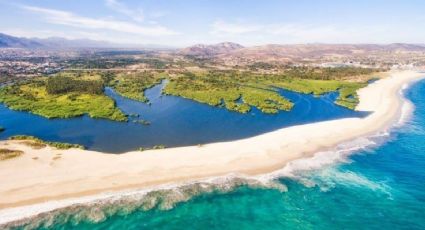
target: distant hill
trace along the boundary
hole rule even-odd
[[[289,61],[299,59],[318,58],[328,56],[357,56],[373,54],[399,53],[408,52],[425,52],[425,45],[400,43],[396,43],[383,45],[379,44],[299,44],[287,45],[273,44],[258,46],[245,47],[239,44],[231,42],[224,42],[210,45],[200,44],[181,49],[174,49],[170,47],[152,44],[141,45],[139,44],[122,44],[86,39],[69,39],[58,37],[42,38],[26,38],[11,36],[0,32],[0,48],[40,48],[53,49],[76,48],[114,48],[137,49],[164,50],[172,50],[172,53],[180,55],[204,58],[244,59],[254,61],[258,60],[267,61]]]
[[[46,47],[51,48],[97,48],[114,47],[119,45],[115,44],[105,41],[101,41],[86,39],[69,39],[58,37],[49,37],[51,38],[46,38],[42,39],[38,38],[33,38],[32,40],[36,41],[42,44]]]
[[[317,60],[325,58],[331,59],[333,57],[337,59],[344,57],[362,57],[366,60],[368,55],[381,56],[387,56],[390,54],[396,55],[404,53],[411,53],[418,52],[425,53],[425,46],[420,45],[396,43],[394,44],[381,45],[379,44],[310,44],[288,45],[269,45],[249,47],[243,48],[226,53],[215,55],[214,58],[224,60],[229,63],[236,63],[236,64],[257,62],[259,59],[263,62],[279,62],[283,63],[296,62],[302,60]]]
[[[245,47],[241,45],[236,43],[228,42],[222,42],[224,43],[220,43],[212,45],[199,44],[182,49],[179,52],[180,54],[190,56],[209,57],[221,54],[224,54],[232,52],[243,48]]]
[[[113,43],[106,41],[102,41],[86,39],[68,39],[60,37],[40,38],[24,38],[12,36],[2,33],[0,33],[0,48],[26,48],[31,49],[40,48],[53,49],[76,48],[123,48],[132,49],[130,48],[139,49],[170,49],[171,47],[161,45],[151,44],[142,45],[130,44],[123,44]]]
[[[266,62],[287,62],[310,59],[319,59],[325,57],[348,57],[374,55],[380,55],[416,52],[425,52],[425,45],[399,43],[387,44],[301,44],[281,45],[277,44],[273,44],[257,46],[245,47],[235,43],[227,42],[213,45],[207,45],[199,44],[178,50],[178,54],[183,55],[201,58],[213,58],[219,60],[226,60],[226,62],[240,63],[245,62],[255,62],[259,60]]]
[[[260,54],[268,56],[278,56],[282,55],[289,56],[313,56],[331,54],[349,55],[358,53],[375,52],[400,52],[425,51],[425,47],[420,45],[397,43],[393,44],[384,45],[372,44],[310,44],[288,45],[270,45],[249,47],[242,49],[229,53],[231,55],[256,55]]]
[[[0,33],[0,48],[34,48],[43,47],[43,44],[40,43],[31,39],[24,38],[20,38]]]

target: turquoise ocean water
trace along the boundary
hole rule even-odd
[[[425,229],[425,81],[421,81],[412,86],[406,93],[406,97],[411,100],[416,107],[412,118],[400,127],[393,129],[389,136],[360,139],[356,142],[351,143],[350,147],[372,142],[380,144],[352,152],[349,156],[343,150],[324,154],[308,161],[302,162],[303,166],[309,165],[312,170],[304,171],[291,171],[291,177],[280,177],[276,182],[287,189],[278,189],[247,182],[237,181],[228,185],[205,189],[201,186],[187,186],[176,193],[163,191],[150,193],[143,201],[116,202],[105,206],[88,207],[76,206],[71,209],[58,211],[53,214],[41,216],[23,227],[42,229]]]

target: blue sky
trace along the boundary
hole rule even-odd
[[[85,38],[122,43],[139,44],[158,44],[172,46],[185,46],[197,43],[215,43],[225,41],[237,42],[244,45],[310,43],[391,43],[396,42],[425,43],[425,1],[415,0],[299,0],[133,0],[20,0],[12,1],[0,0],[0,32],[23,37],[48,37]]]

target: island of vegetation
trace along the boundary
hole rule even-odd
[[[358,103],[357,90],[367,85],[367,78],[354,82],[351,77],[363,75],[369,75],[379,70],[349,67],[331,68],[316,68],[294,67],[288,69],[282,74],[259,74],[248,71],[239,71],[229,70],[223,71],[215,70],[194,72],[188,71],[172,75],[142,72],[143,73],[109,75],[107,82],[116,92],[125,97],[144,102],[149,102],[144,95],[145,90],[159,83],[165,78],[169,81],[163,90],[163,94],[178,96],[190,99],[213,106],[225,107],[229,110],[247,114],[254,107],[265,113],[273,114],[278,112],[291,110],[293,103],[279,94],[279,88],[309,94],[320,95],[331,92],[337,91],[339,95],[335,103],[353,110]]]
[[[339,95],[335,103],[353,110],[358,103],[357,90],[367,85],[367,79],[360,82],[347,80],[345,78],[362,75],[368,75],[373,73],[377,70],[347,67],[339,68],[304,68],[296,67],[288,70],[283,74],[257,74],[249,72],[227,71],[216,71],[196,74],[192,73],[185,73],[171,79],[170,83],[164,88],[164,93],[172,95],[180,96],[191,99],[214,106],[225,106],[227,109],[243,113],[249,112],[252,107],[256,107],[265,113],[276,113],[281,110],[289,111],[293,105],[290,101],[279,94],[278,88],[304,93],[317,95],[337,91]]]
[[[114,101],[103,93],[103,82],[99,75],[76,76],[68,74],[60,74],[55,76],[39,78],[24,82],[14,84],[0,89],[0,101],[12,109],[17,110],[27,111],[49,118],[68,118],[88,114],[90,117],[108,119],[116,121],[127,121],[127,118],[123,112],[117,108]]]
[[[115,74],[107,73],[103,75],[103,80],[104,78],[106,84],[111,87],[119,94],[127,98],[147,103],[149,100],[145,97],[144,92],[145,90],[154,86],[160,83],[163,78],[163,75],[145,72],[140,73],[122,74]]]
[[[213,106],[224,107],[229,110],[241,113],[247,113],[255,107],[264,113],[273,114],[283,111],[289,111],[294,106],[291,101],[280,94],[279,89],[285,89],[307,94],[320,95],[331,92],[338,92],[339,95],[335,103],[353,110],[358,103],[357,90],[367,85],[367,81],[380,69],[373,69],[350,67],[324,68],[314,67],[288,67],[278,74],[263,74],[251,71],[204,69],[200,71],[191,71],[187,70],[178,72],[150,71],[137,72],[111,71],[102,72],[90,71],[64,72],[47,77],[41,77],[12,84],[0,88],[0,102],[15,110],[28,111],[49,118],[69,118],[87,114],[93,118],[100,118],[118,121],[128,121],[128,117],[116,106],[114,100],[104,94],[105,87],[110,87],[122,96],[146,103],[150,103],[144,94],[145,90],[158,84],[166,78],[167,82],[163,90],[163,94],[183,97]],[[133,122],[147,125],[151,124],[147,121],[140,119]]]
[[[77,144],[72,144],[68,143],[58,142],[45,141],[33,136],[23,135],[18,135],[10,137],[9,136],[9,140],[15,140],[30,141],[25,143],[29,145],[32,147],[39,148],[43,148],[47,146],[50,146],[58,149],[62,149],[62,150],[74,148],[85,149],[85,147],[81,145]]]

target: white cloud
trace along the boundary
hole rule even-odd
[[[135,21],[138,22],[143,22],[144,20],[144,18],[143,9],[140,8],[132,9],[126,5],[122,3],[117,0],[106,0],[106,5],[111,9],[115,11],[123,14],[129,17]]]
[[[324,43],[372,43],[393,42],[398,40],[402,41],[411,40],[412,35],[406,35],[402,36],[396,33],[393,27],[386,25],[361,25],[363,26],[329,24],[325,25],[321,24],[280,23],[265,24],[235,23],[226,22],[221,20],[215,20],[210,26],[210,34],[217,39],[226,40],[230,40],[243,43],[249,45],[258,45],[266,43],[276,43],[280,44],[289,43],[313,43],[317,42]],[[391,37],[387,35],[392,34]]]
[[[22,8],[28,11],[39,14],[43,15],[44,19],[48,22],[52,24],[64,25],[78,28],[89,29],[95,29],[108,30],[118,32],[122,32],[146,36],[159,36],[174,35],[178,33],[165,27],[159,25],[151,26],[141,26],[130,22],[108,19],[99,19],[80,16],[75,14],[71,12],[52,9],[30,6],[22,6]]]

